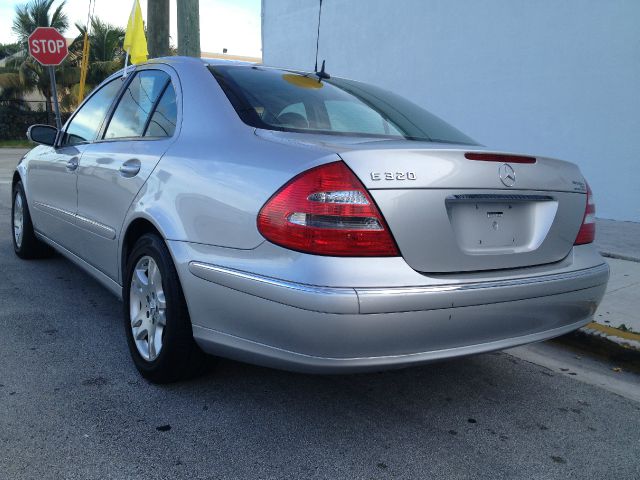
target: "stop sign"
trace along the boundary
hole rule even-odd
[[[41,64],[46,66],[59,65],[66,57],[68,53],[67,43],[64,37],[55,28],[49,27],[39,27],[28,37],[28,43],[29,53]]]

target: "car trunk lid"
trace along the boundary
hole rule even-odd
[[[555,262],[563,259],[571,250],[584,215],[586,200],[586,184],[577,166],[568,162],[542,157],[529,157],[533,162],[519,164],[513,153],[489,151],[485,147],[399,140],[388,140],[363,137],[309,134],[256,130],[256,135],[268,140],[305,148],[314,148],[337,153],[366,187],[377,204],[395,239],[405,261],[415,270],[426,273],[446,273],[518,268]]]
[[[560,261],[571,250],[582,220],[586,200],[584,180],[577,167],[567,162],[538,157],[527,163],[500,162],[501,158],[514,161],[512,156],[492,156],[493,160],[471,160],[464,156],[470,149],[442,148],[380,148],[343,151],[339,154],[366,186],[383,214],[403,256],[409,265],[417,271],[439,273],[516,268]]]

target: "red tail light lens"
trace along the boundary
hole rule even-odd
[[[343,256],[399,256],[398,249],[385,221],[369,194],[359,180],[343,162],[337,161],[311,169],[295,177],[271,197],[259,212],[257,221],[259,230],[264,237],[276,244],[291,249],[320,255]]]
[[[596,208],[592,191],[589,185],[587,183],[587,201],[582,224],[575,241],[573,245],[578,245],[592,243],[595,239],[595,218]]]

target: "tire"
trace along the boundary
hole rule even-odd
[[[207,364],[207,357],[199,348],[194,340],[190,318],[178,275],[167,247],[162,239],[154,234],[144,234],[135,244],[127,260],[123,290],[124,308],[124,327],[131,356],[136,367],[142,376],[153,383],[164,384],[193,377],[203,372]]]
[[[32,259],[49,257],[53,253],[53,249],[38,239],[35,235],[26,197],[22,183],[19,181],[13,186],[12,195],[12,209],[11,213],[12,227],[12,238],[14,250],[17,256],[23,259]]]

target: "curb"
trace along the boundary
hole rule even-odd
[[[584,351],[597,354],[608,358],[613,361],[625,366],[628,369],[640,372],[640,334],[632,332],[623,331],[615,328],[599,324],[595,322],[591,322],[584,327],[561,337],[557,337],[556,341]]]
[[[620,254],[609,252],[600,251],[599,253],[604,257],[634,262],[640,263],[640,258],[632,256]]]
[[[615,343],[625,348],[640,351],[640,334],[634,332],[626,331],[613,327],[600,324],[596,322],[592,322],[581,329],[586,334],[602,338]]]

